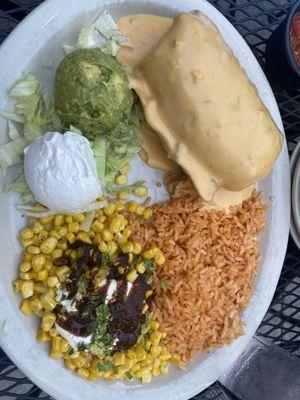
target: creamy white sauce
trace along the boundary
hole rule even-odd
[[[114,294],[115,293],[117,288],[117,283],[115,279],[111,280],[109,285],[107,291],[105,299],[105,304],[108,304],[111,299],[113,298]]]
[[[72,210],[81,209],[97,199],[102,193],[97,174],[95,162],[89,141],[84,137],[73,132],[66,132],[64,135],[57,132],[48,132],[43,136],[38,138],[30,145],[25,149],[24,170],[26,181],[36,200],[50,209],[59,212],[71,212]]]
[[[127,283],[126,296],[128,296],[131,290],[133,285],[132,282],[128,281]]]
[[[91,342],[92,338],[92,334],[89,335],[85,337],[77,336],[69,332],[56,323],[55,326],[55,327],[57,331],[61,336],[67,340],[71,347],[75,350],[77,350],[78,346],[78,345],[82,344],[85,345],[89,345]]]

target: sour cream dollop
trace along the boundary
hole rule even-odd
[[[89,141],[84,137],[76,133],[68,131],[63,134],[56,132],[48,132],[43,136],[38,138],[30,145],[25,149],[24,170],[26,181],[36,200],[50,209],[58,212],[67,213],[73,210],[81,209],[97,199],[102,193],[100,183],[97,174],[96,167]]]

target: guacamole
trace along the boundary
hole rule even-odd
[[[85,136],[91,139],[100,134],[106,134],[111,131],[123,120],[127,118],[131,110],[134,100],[134,96],[132,91],[129,87],[127,75],[123,67],[111,56],[104,53],[99,49],[80,49],[68,55],[62,60],[57,69],[55,83],[55,109],[60,118],[64,129],[68,130],[71,124],[81,130]]]

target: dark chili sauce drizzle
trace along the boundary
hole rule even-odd
[[[113,260],[109,258],[98,250],[96,246],[77,241],[71,246],[80,251],[81,255],[76,261],[71,261],[69,257],[64,256],[54,260],[54,265],[68,265],[72,271],[66,282],[65,288],[68,294],[66,299],[75,301],[77,311],[73,312],[68,312],[59,304],[54,311],[57,316],[57,324],[67,331],[77,336],[86,337],[92,333],[93,324],[96,320],[96,308],[104,303],[110,283],[113,279],[116,281],[116,289],[114,295],[107,304],[110,316],[107,332],[115,339],[112,353],[121,350],[125,350],[133,346],[141,333],[141,328],[145,321],[145,316],[142,311],[145,305],[145,300],[149,307],[152,299],[151,297],[146,299],[146,292],[151,289],[145,278],[141,275],[133,282],[128,296],[126,296],[128,282],[126,279],[126,274],[131,267],[127,254],[116,255]],[[107,268],[106,282],[100,286],[95,284],[95,280],[101,268]],[[81,279],[85,284],[84,291],[79,285]],[[121,267],[124,273],[120,274],[117,267]]]

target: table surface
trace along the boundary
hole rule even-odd
[[[299,356],[300,352],[300,252],[290,238],[283,269],[275,294],[269,309],[257,332],[257,333]],[[246,40],[263,68],[265,64],[264,54],[266,42],[273,31],[285,17],[291,5],[291,0],[209,0],[213,5],[221,11],[236,28]],[[20,399],[27,400],[42,398],[47,400],[51,398],[35,386],[15,367],[0,349],[0,397],[4,400]],[[283,121],[288,142],[288,146],[290,153],[300,138],[300,90],[283,90],[271,82],[273,90],[279,106]],[[0,44],[20,21],[42,2],[41,0],[0,0]],[[195,400],[223,400],[228,399],[217,382],[200,394],[194,397]]]

